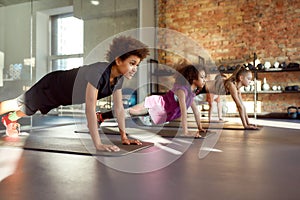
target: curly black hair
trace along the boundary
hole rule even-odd
[[[106,55],[107,62],[108,61],[112,63],[116,61],[114,60],[118,57],[122,60],[126,59],[132,55],[134,55],[140,58],[142,60],[141,61],[149,55],[149,51],[148,46],[138,40],[133,38],[129,36],[121,36],[114,38]]]
[[[194,65],[190,64],[178,69],[179,74],[176,77],[176,83],[181,85],[190,84],[190,86],[193,82],[193,80],[197,80],[199,79],[199,75],[200,71],[204,71],[206,75],[206,70],[204,66],[200,65]]]

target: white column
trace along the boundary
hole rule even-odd
[[[137,83],[139,87],[137,96],[138,100],[138,102],[142,102],[144,99],[149,93],[149,85],[147,88],[147,84],[149,81],[150,77],[149,70],[147,65],[147,61],[151,58],[154,59],[155,53],[153,49],[154,46],[155,48],[155,1],[153,0],[139,0],[139,7],[138,11],[139,19],[139,27],[141,31],[139,33],[139,39],[150,47],[150,54],[140,65],[138,72],[138,78]]]
[[[0,51],[0,87],[3,87],[3,76],[4,62],[4,53]]]

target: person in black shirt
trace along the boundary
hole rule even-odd
[[[30,116],[34,114],[39,110],[43,114],[47,114],[50,110],[58,107],[62,105],[69,105],[86,103],[86,116],[89,130],[95,146],[98,150],[115,151],[119,151],[118,147],[114,145],[108,145],[102,144],[98,131],[98,127],[97,118],[95,113],[97,100],[108,96],[113,95],[113,102],[117,113],[117,117],[121,138],[123,144],[142,144],[137,140],[129,140],[126,135],[125,128],[125,117],[121,89],[124,77],[131,79],[134,75],[140,62],[149,54],[149,50],[147,46],[141,42],[133,38],[126,36],[122,36],[114,38],[106,55],[107,62],[100,62],[69,70],[54,71],[46,75],[42,78],[27,91],[17,98],[0,102],[0,115],[8,113],[2,117],[2,122],[6,127],[6,134],[9,136],[17,136],[20,131],[20,125],[17,120],[25,116]]]

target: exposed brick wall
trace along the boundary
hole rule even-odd
[[[295,62],[300,63],[300,0],[262,0],[258,1],[244,0],[157,0],[157,25],[162,28],[172,29],[180,32],[198,42],[202,47],[206,49],[217,66],[221,64],[228,65],[239,64],[252,61],[252,56],[255,51],[262,63],[269,60],[272,64],[276,61],[283,62]],[[293,94],[262,94],[258,96],[259,100],[263,101],[263,112],[286,112],[286,105],[295,105],[300,106],[300,92]],[[287,85],[300,84],[299,76],[300,72],[295,72],[288,74],[274,73],[262,74],[258,75],[266,77],[271,86],[275,84],[283,87]],[[159,59],[167,64],[172,62],[170,56],[164,52]],[[176,45],[184,45],[177,41]]]
[[[255,51],[262,61],[267,60],[273,62],[277,60],[291,62],[300,62],[300,0],[289,0],[285,1],[279,0],[262,0],[258,1],[242,0],[157,0],[158,26],[160,27],[173,29],[185,34],[200,43],[209,52],[216,63],[219,64],[238,62],[247,60]]]

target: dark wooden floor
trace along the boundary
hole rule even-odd
[[[20,199],[24,200],[83,199],[87,200],[110,199],[150,200],[157,199],[196,199],[217,200],[221,199],[240,200],[280,200],[285,199],[298,200],[300,196],[299,184],[300,176],[300,131],[298,122],[294,122],[294,126],[287,128],[281,128],[269,126],[265,126],[259,131],[225,130],[221,131],[220,137],[210,153],[203,158],[199,158],[200,147],[206,140],[195,140],[182,155],[176,156],[155,146],[141,151],[136,155],[143,159],[133,159],[129,156],[120,158],[120,168],[109,167],[112,161],[97,157],[23,150],[19,148],[0,146],[0,174],[2,178],[0,184],[0,200]],[[74,132],[76,125],[65,125],[45,129],[45,131],[34,130],[29,133],[43,136],[64,137],[72,137],[77,136]],[[163,168],[155,164],[174,156],[175,159]],[[130,166],[135,166],[135,172],[125,170]],[[5,173],[9,171],[8,168],[12,170],[12,175],[5,177]],[[144,169],[154,169],[149,172],[143,173]],[[11,159],[15,156],[16,160]]]

